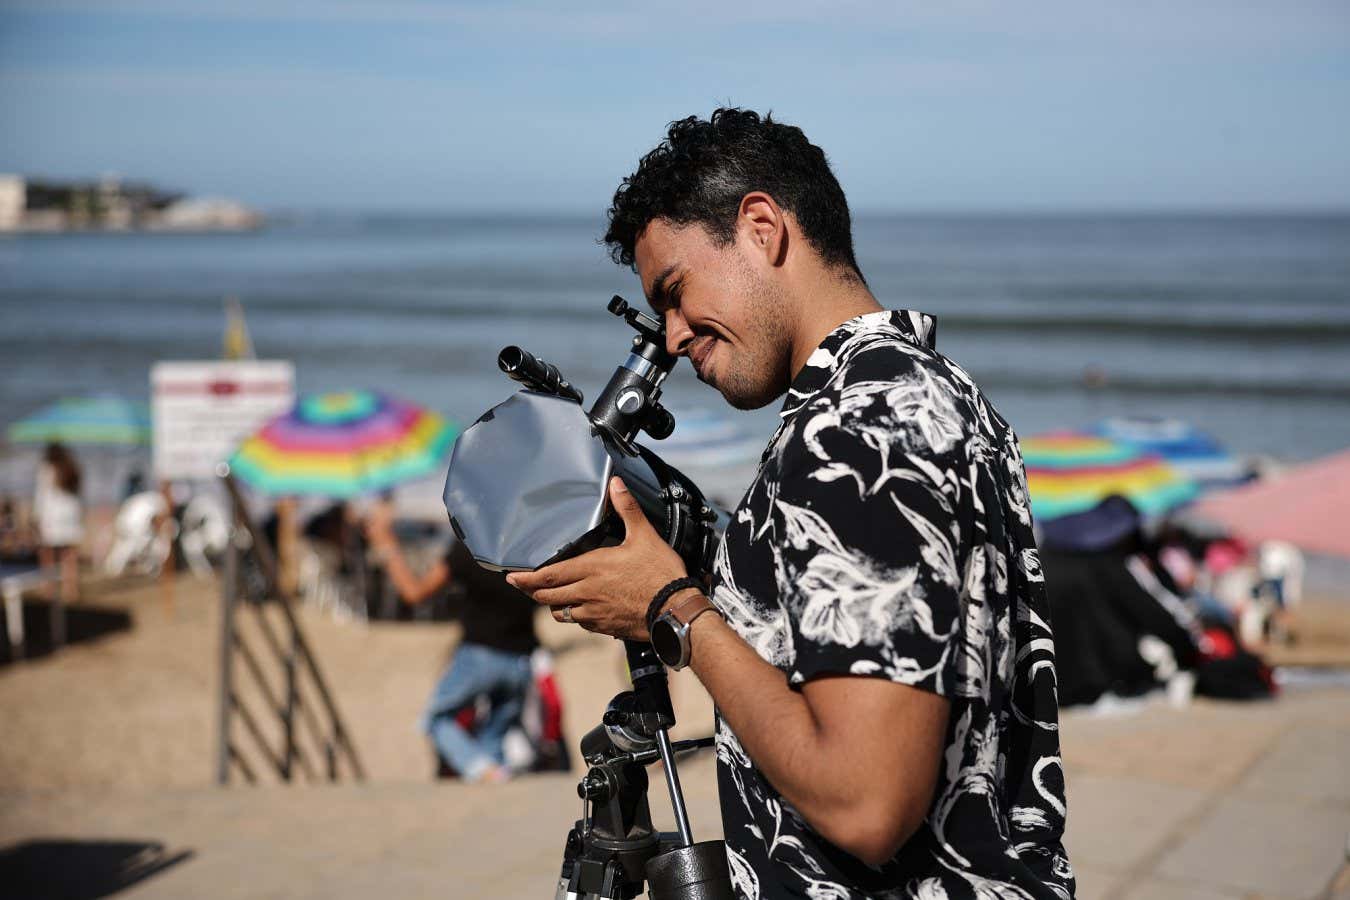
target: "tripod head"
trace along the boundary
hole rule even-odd
[[[600,723],[581,739],[581,753],[589,768],[576,790],[585,803],[583,818],[575,822],[567,838],[555,900],[624,900],[638,896],[646,883],[650,900],[731,900],[733,895],[724,844],[719,840],[694,843],[676,767],[676,754],[713,745],[712,737],[671,743],[667,731],[674,724],[665,672],[648,644],[624,641],[635,690],[618,694],[610,703]],[[647,797],[648,782],[645,765],[661,760],[678,830],[659,834],[653,829]]]

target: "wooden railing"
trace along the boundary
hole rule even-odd
[[[293,608],[292,598],[280,586],[276,556],[268,539],[253,523],[236,483],[227,470],[220,476],[230,501],[232,526],[222,579],[221,660],[216,781],[227,785],[235,771],[251,784],[261,779],[255,765],[259,759],[283,781],[291,782],[299,771],[308,781],[336,781],[345,776],[364,781],[364,771],[331,692]],[[235,722],[248,738],[247,745],[236,740]],[[254,627],[244,629],[245,609]],[[251,684],[252,691],[240,691],[243,684]],[[258,637],[248,640],[246,630]]]

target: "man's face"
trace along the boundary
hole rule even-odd
[[[790,344],[786,320],[788,313],[785,295],[765,272],[748,235],[739,234],[728,246],[718,247],[700,225],[678,226],[657,219],[648,225],[635,245],[635,262],[643,289],[653,309],[665,319],[668,352],[689,357],[699,379],[717,389],[734,408],[753,409],[764,406],[783,393],[790,382]]]

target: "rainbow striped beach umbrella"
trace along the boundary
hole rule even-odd
[[[291,411],[272,420],[240,446],[228,462],[233,473],[251,486],[271,495],[317,495],[344,498],[387,489],[402,482],[433,474],[445,460],[458,433],[458,427],[434,412],[370,390],[302,395]]]
[[[1096,435],[1070,431],[1059,431],[1028,437],[1021,444],[1034,516],[1043,521],[1090,509],[1106,497],[1115,494],[1126,496],[1145,515],[1158,515],[1194,498],[1200,489],[1196,483],[1172,467],[1161,457],[1131,444],[1115,441]]]
[[[149,409],[146,403],[129,401],[114,395],[62,399],[10,425],[7,430],[7,440],[16,443],[43,443],[57,441],[69,444],[109,446],[135,446],[149,443],[151,430]]]

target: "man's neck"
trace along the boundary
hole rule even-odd
[[[800,316],[792,337],[791,369],[792,379],[796,378],[811,355],[831,332],[850,319],[883,309],[860,278],[844,278],[837,270],[824,270],[807,288],[799,302]]]

